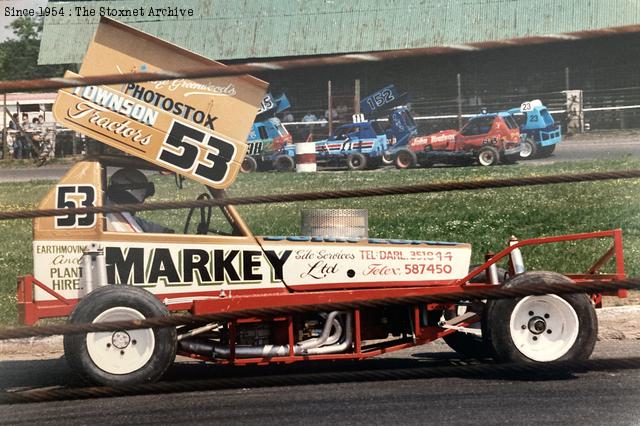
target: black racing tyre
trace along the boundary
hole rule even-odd
[[[520,152],[520,159],[526,160],[535,158],[538,154],[538,145],[531,137],[527,137],[523,143],[522,148]]]
[[[444,335],[443,339],[451,349],[462,355],[472,358],[484,358],[493,356],[491,349],[484,340],[482,336],[478,336],[461,332],[456,332],[445,336]],[[456,305],[456,311],[445,311],[443,315],[446,321],[460,315],[470,309],[481,315],[481,320],[480,325],[484,320],[485,303],[478,302],[469,307],[461,305]],[[483,283],[488,281],[486,271],[484,271],[469,281],[473,283]],[[497,267],[498,277],[501,284],[503,282],[507,274],[505,270]],[[471,265],[469,271],[474,269],[480,265]]]
[[[276,171],[283,172],[289,172],[293,171],[295,167],[295,163],[293,158],[287,155],[283,154],[276,157],[273,162],[273,167]]]
[[[85,335],[65,335],[63,340],[65,356],[70,367],[82,376],[85,380],[107,386],[132,385],[157,381],[174,361],[177,348],[176,329],[172,327],[164,328],[89,333]],[[139,320],[147,318],[169,316],[167,308],[150,293],[143,289],[126,285],[107,285],[91,292],[77,304],[68,320],[69,324],[78,324],[100,322]]]
[[[394,163],[393,156],[390,152],[386,152],[382,155],[381,159],[382,165],[391,165]]]
[[[492,300],[487,302],[485,313],[486,320],[483,324],[483,334],[485,341],[491,348],[497,360],[507,362],[517,362],[540,363],[558,361],[578,361],[587,359],[593,351],[597,336],[597,318],[594,306],[586,294],[529,296],[517,299]],[[552,272],[527,272],[515,276],[504,283],[503,288],[509,288],[540,283],[574,285],[572,280],[560,274]]]
[[[540,147],[539,156],[542,157],[547,157],[551,155],[554,152],[556,148],[556,144],[554,144],[552,145]]]
[[[415,167],[417,163],[417,158],[416,154],[408,149],[402,149],[395,153],[394,158],[394,164],[397,169],[407,169]]]
[[[498,164],[500,157],[498,151],[494,148],[489,146],[485,146],[479,150],[477,156],[477,160],[480,165],[485,166],[493,166]]]
[[[245,157],[241,165],[240,171],[243,173],[252,173],[256,171],[258,167],[258,165],[256,161],[253,157],[249,156],[245,156]]]
[[[353,152],[347,156],[347,165],[350,170],[365,170],[367,166],[367,157],[361,153],[357,152]]]

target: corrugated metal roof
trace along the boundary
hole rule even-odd
[[[509,39],[578,32],[634,25],[640,23],[640,2],[635,0],[350,0],[114,0],[110,1],[89,1],[55,2],[57,6],[65,6],[65,16],[46,17],[39,59],[39,64],[77,63],[81,61],[100,17],[76,16],[75,7],[94,9],[99,16],[100,7],[122,10],[143,9],[144,17],[111,17],[210,58],[221,60],[343,53],[462,45]],[[149,17],[149,8],[176,8],[193,8],[194,17]]]

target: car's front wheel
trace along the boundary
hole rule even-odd
[[[586,294],[578,294],[558,295],[549,294],[540,296],[529,296],[517,299],[492,300],[487,303],[486,312],[486,322],[483,326],[483,335],[495,354],[498,360],[512,362],[535,362],[574,361],[587,359],[593,351],[597,336],[597,318],[592,302]],[[572,285],[573,281],[563,275],[551,272],[527,272],[516,276],[506,282],[502,288],[509,288],[537,284],[559,284]]]
[[[538,147],[535,141],[531,137],[527,137],[523,143],[522,148],[520,152],[520,158],[525,160],[532,159],[536,157],[538,153]]]

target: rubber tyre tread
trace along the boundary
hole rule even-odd
[[[489,146],[485,146],[479,150],[477,157],[478,163],[482,166],[487,166],[485,167],[493,166],[497,165],[499,161],[500,157],[499,153],[498,152],[495,148]],[[488,152],[486,151],[491,151],[493,155],[494,159],[493,160],[490,164],[483,164],[480,162],[480,158],[484,152]]]
[[[388,153],[384,153],[381,157],[381,163],[386,166],[391,165],[394,163],[392,154]]]
[[[347,165],[350,170],[358,171],[367,169],[367,157],[361,153],[357,152],[353,152],[347,156]]]
[[[151,359],[140,369],[132,373],[119,375],[105,372],[94,364],[87,350],[85,334],[71,335],[65,335],[63,341],[65,357],[70,367],[86,381],[108,386],[134,385],[154,382],[158,380],[175,360],[177,348],[177,335],[175,327],[154,328],[155,347]],[[140,312],[146,318],[168,316],[169,312],[167,308],[149,292],[143,289],[126,285],[107,285],[94,290],[81,300],[76,306],[68,319],[68,323],[73,324],[91,323],[99,315],[108,309],[119,306],[132,308]]]
[[[490,346],[482,337],[460,332],[457,332],[444,336],[443,339],[448,346],[456,352],[470,358],[485,358],[493,356],[493,352]],[[469,281],[472,283],[486,282],[486,271],[483,272]],[[502,282],[507,273],[503,268],[497,268],[500,281]],[[486,304],[481,315],[481,324],[485,320]],[[480,265],[471,265],[469,271],[478,267]],[[445,319],[451,319],[447,317],[445,313]]]
[[[529,156],[525,157],[524,158],[521,154],[519,158],[523,160],[528,160],[536,158],[539,154],[539,149],[537,144],[531,137],[527,137],[524,142],[524,144],[528,144],[531,148],[531,152]]]
[[[252,173],[256,171],[258,167],[257,161],[252,157],[250,156],[246,156],[243,161],[241,165],[240,171],[243,173]]]
[[[551,155],[555,150],[556,148],[556,144],[552,144],[554,145],[545,146],[540,148],[539,155],[539,157],[547,157]]]
[[[521,299],[488,300],[485,310],[486,319],[483,323],[482,333],[486,343],[493,351],[495,359],[502,362],[527,363],[543,364],[527,357],[517,349],[510,335],[509,325],[511,314],[516,305]],[[554,361],[580,361],[588,359],[593,351],[597,339],[598,329],[597,315],[589,297],[585,294],[557,295],[570,304],[576,313],[579,323],[578,335],[574,344],[565,354]],[[504,283],[503,288],[510,288],[538,283],[575,285],[573,281],[567,277],[558,273],[543,271],[520,273]]]
[[[295,163],[292,157],[285,155],[280,155],[274,159],[273,163],[273,167],[276,171],[281,172],[289,172],[293,171],[295,167]]]
[[[394,164],[397,169],[403,169],[401,170],[413,168],[417,163],[417,157],[414,152],[407,149],[400,149],[394,156]],[[408,161],[401,161],[400,159],[402,155],[407,155]]]

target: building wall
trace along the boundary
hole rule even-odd
[[[340,98],[334,104],[334,108],[342,102],[353,106],[354,80],[361,79],[361,96],[392,83],[411,95],[414,115],[441,115],[457,113],[457,73],[461,75],[463,113],[478,113],[483,105],[490,110],[518,107],[524,101],[539,98],[553,109],[564,109],[566,97],[562,91],[568,89],[580,89],[584,91],[585,107],[640,105],[640,38],[640,34],[628,34],[601,38],[568,42],[558,42],[532,46],[501,48],[475,52],[427,57],[384,63],[289,72],[285,74],[264,74],[263,78],[270,82],[273,93],[286,92],[292,103],[294,118],[299,119],[310,110],[320,117],[327,110],[327,80],[332,79],[333,93]],[[640,127],[640,108],[617,110],[586,114],[594,129]],[[425,131],[458,125],[456,120],[430,120],[421,124]]]
[[[39,63],[44,64],[80,62],[102,13],[146,32],[213,59],[225,60],[325,54],[418,48],[474,49],[498,42],[516,42],[541,36],[555,39],[568,37],[565,33],[574,33],[582,37],[584,32],[636,25],[640,22],[640,2],[628,0],[452,0],[184,0],[178,3],[174,0],[116,0],[112,1],[80,1],[66,2],[50,1],[52,5],[66,8],[66,14],[46,17]],[[157,8],[172,11],[176,8],[193,11],[193,15],[158,17],[149,14]],[[95,16],[85,16],[82,11],[93,11]]]

